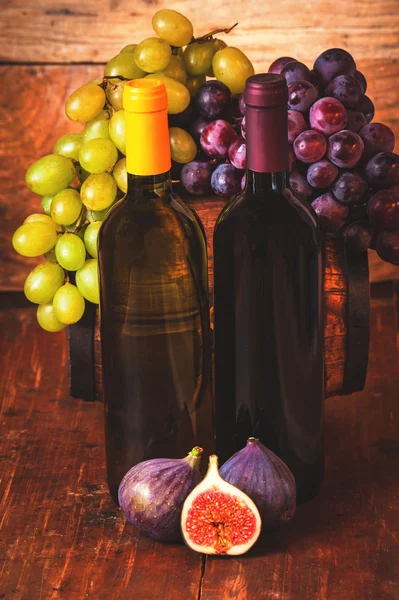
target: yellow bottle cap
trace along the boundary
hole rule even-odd
[[[170,146],[167,113],[168,101],[166,89],[164,83],[156,79],[137,79],[127,82],[124,87],[123,104],[125,112],[126,130],[126,163],[128,173],[143,176],[162,174],[170,170],[171,166]]]
[[[149,113],[163,110],[167,110],[168,102],[166,89],[164,83],[156,79],[137,79],[127,82],[124,87],[123,106],[126,111],[141,113]]]

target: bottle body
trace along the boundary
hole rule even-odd
[[[182,458],[194,445],[203,444],[211,426],[211,415],[209,375],[209,324],[206,244],[197,218],[193,211],[172,193],[169,173],[151,176],[129,175],[127,196],[115,205],[101,226],[99,238],[101,337],[105,418],[105,435],[108,483],[112,497],[117,501],[118,488],[122,478],[131,467],[141,461],[157,457]]]
[[[260,172],[248,170],[246,189],[225,207],[218,219],[214,235],[215,374],[215,420],[217,452],[222,462],[245,445],[248,437],[254,436],[284,460],[293,473],[297,486],[298,502],[310,499],[319,492],[323,478],[324,333],[322,299],[323,275],[320,231],[314,213],[293,196],[286,187],[286,172]],[[251,144],[251,133],[247,124],[247,144]],[[257,126],[262,125],[262,117],[257,116]]]

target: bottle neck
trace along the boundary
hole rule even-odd
[[[255,107],[248,104],[246,110],[247,165],[249,170],[256,173],[273,174],[282,173],[288,169],[288,120],[287,105],[282,106],[263,108]],[[276,175],[273,180],[279,179]]]
[[[246,190],[251,192],[255,195],[266,195],[268,192],[273,191],[282,194],[287,187],[287,183],[288,175],[286,170],[277,172],[270,173],[258,172],[248,169],[246,177],[247,177]]]
[[[136,202],[139,202],[148,199],[153,199],[159,196],[163,196],[171,189],[171,184],[170,171],[155,175],[136,175],[128,173],[128,185],[127,198]]]

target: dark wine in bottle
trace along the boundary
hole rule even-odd
[[[245,91],[247,139],[247,182],[244,190],[224,207],[217,221],[214,238],[215,379],[215,419],[217,452],[222,462],[244,446],[248,437],[254,436],[283,459],[293,472],[297,485],[298,501],[313,498],[320,490],[323,479],[323,414],[324,388],[321,236],[316,216],[312,210],[297,199],[287,187],[288,152],[287,131],[287,87],[284,77],[272,74],[262,74],[249,77]]]
[[[101,336],[108,483],[113,498],[117,501],[118,486],[125,473],[136,463],[155,457],[183,457],[195,444],[206,445],[211,427],[211,407],[209,367],[209,324],[206,244],[199,220],[190,208],[172,192],[169,172],[171,164],[167,117],[167,98],[164,84],[156,80],[142,79],[125,84],[124,105],[126,115],[128,190],[126,196],[113,207],[101,227],[99,237]]]

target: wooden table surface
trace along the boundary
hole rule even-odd
[[[397,407],[399,384],[397,298],[391,284],[380,284],[372,289],[372,328],[370,362],[366,390],[351,396],[330,398],[326,403],[326,479],[324,489],[318,498],[298,508],[296,516],[284,531],[266,535],[246,556],[205,558],[182,545],[165,545],[139,535],[125,520],[108,495],[105,479],[102,404],[88,403],[68,397],[66,334],[46,334],[37,327],[34,309],[18,294],[2,294],[0,314],[0,399],[0,600],[78,600],[88,598],[95,600],[261,600],[391,600],[399,598],[399,431]]]

